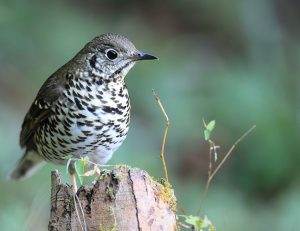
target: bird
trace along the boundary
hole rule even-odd
[[[20,145],[25,151],[10,175],[10,179],[17,180],[32,176],[46,162],[63,165],[67,163],[66,157],[70,155],[75,158],[82,158],[87,156],[91,162],[102,165],[107,163],[111,158],[113,154],[121,145],[127,136],[130,120],[130,101],[128,92],[125,82],[125,77],[131,68],[140,60],[153,60],[159,58],[149,53],[139,51],[127,37],[114,33],[108,33],[97,36],[89,42],[68,62],[61,67],[48,78],[40,88],[23,121],[20,134]],[[74,165],[71,161],[69,169],[72,181],[72,189],[75,193],[77,189]]]

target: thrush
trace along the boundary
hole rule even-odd
[[[20,146],[26,150],[11,174],[11,179],[19,179],[30,176],[46,161],[56,164],[66,164],[66,157],[70,155],[76,158],[88,156],[93,163],[106,164],[125,139],[129,128],[130,116],[130,101],[124,79],[130,69],[140,60],[158,59],[154,56],[137,50],[131,41],[124,36],[110,33],[98,36],[88,43],[69,61],[48,78],[42,86],[24,119],[20,135]],[[76,191],[76,181],[72,165],[70,171],[72,176],[73,188]]]

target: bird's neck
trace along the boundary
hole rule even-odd
[[[110,86],[114,86],[118,85],[120,86],[125,85],[125,80],[124,82],[125,76],[120,74],[118,75],[112,76],[114,77],[105,76],[103,72],[102,72],[98,70],[94,69],[91,71],[81,70],[77,70],[75,74],[76,78],[78,78],[82,81],[90,81],[95,83],[96,82],[101,83],[99,82],[103,82],[106,85]]]

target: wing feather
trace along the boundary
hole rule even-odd
[[[55,73],[46,80],[39,91],[35,99],[25,117],[23,122],[21,131],[20,136],[20,143],[21,147],[25,147],[28,149],[35,149],[35,143],[33,139],[36,130],[52,113],[52,108],[61,96],[64,89],[64,78]]]

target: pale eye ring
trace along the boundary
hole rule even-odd
[[[107,49],[105,53],[106,57],[110,60],[113,60],[117,58],[118,56],[118,52],[115,50],[111,48],[109,49]]]

